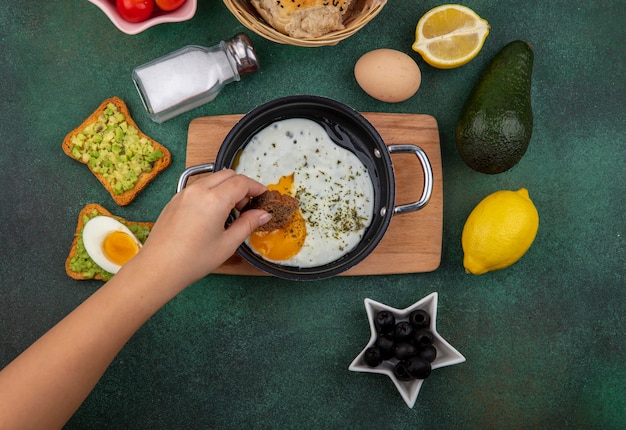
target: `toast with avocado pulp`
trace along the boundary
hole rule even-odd
[[[91,279],[107,281],[114,276],[107,272],[95,263],[89,256],[84,246],[82,235],[83,229],[86,223],[91,219],[97,216],[106,216],[114,219],[125,225],[137,238],[142,244],[146,240],[155,222],[139,222],[129,221],[121,217],[114,215],[103,207],[97,204],[88,204],[79,212],[77,225],[73,241],[65,265],[67,275],[72,278],[78,280],[89,280]]]
[[[67,134],[62,144],[63,151],[72,158],[87,165],[89,169],[104,186],[118,205],[125,206],[132,202],[137,195],[171,163],[171,154],[168,149],[141,132],[133,120],[125,103],[118,96],[107,99],[79,126]]]

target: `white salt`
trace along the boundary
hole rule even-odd
[[[153,113],[158,113],[182,103],[200,94],[207,93],[218,84],[233,77],[233,72],[225,52],[207,52],[196,50],[192,50],[156,63],[147,67],[136,70],[137,75],[141,82],[147,101]]]

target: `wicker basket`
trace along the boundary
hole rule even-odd
[[[297,38],[286,35],[276,30],[263,20],[249,0],[224,0],[225,5],[236,18],[248,29],[269,40],[278,43],[306,47],[332,46],[356,33],[375,17],[381,10],[388,0],[353,0],[347,13],[344,22],[345,28],[341,30],[332,32],[316,38]]]

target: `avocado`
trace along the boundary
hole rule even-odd
[[[115,104],[109,103],[95,123],[89,125],[81,132],[71,137],[72,146],[71,150],[72,156],[77,159],[89,164],[93,171],[98,173],[108,180],[112,189],[115,194],[121,194],[135,186],[141,173],[147,173],[151,171],[155,162],[164,156],[162,150],[155,150],[150,140],[144,137],[140,137],[139,132],[135,127],[128,124],[123,113],[119,112]]]
[[[531,83],[534,53],[528,43],[518,40],[506,45],[499,51],[484,71],[469,95],[462,109],[455,131],[456,145],[461,157],[470,168],[486,174],[497,174],[508,170],[517,164],[525,153],[531,140],[533,124],[533,116],[531,102]]]

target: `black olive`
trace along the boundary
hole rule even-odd
[[[394,336],[397,341],[401,341],[410,339],[414,331],[413,326],[409,322],[405,321],[401,321],[396,324],[394,332]]]
[[[375,344],[380,351],[384,360],[392,358],[394,354],[393,355],[394,338],[389,334],[381,335],[377,337]]]
[[[424,379],[430,375],[432,369],[431,364],[427,361],[421,358],[417,357],[412,357],[406,360],[406,366],[405,368],[408,374],[417,379]]]
[[[376,314],[374,323],[377,330],[379,334],[384,334],[391,333],[395,328],[395,319],[394,315],[390,312],[386,311],[381,311]]]
[[[433,345],[434,335],[429,329],[431,320],[428,312],[421,310],[416,310],[410,313],[407,321],[400,321],[396,323],[396,316],[388,311],[384,310],[377,313],[374,318],[374,324],[378,335],[373,346],[366,349],[363,355],[364,362],[371,367],[377,367],[384,361],[393,366],[393,359],[398,360],[394,367],[394,374],[397,379],[403,381],[408,381],[416,379],[424,379],[429,376],[432,370],[432,364],[437,356],[437,348]]]
[[[397,379],[404,381],[408,381],[414,378],[409,374],[405,361],[399,361],[394,368],[394,373]]]
[[[417,354],[418,350],[416,346],[412,343],[408,342],[401,342],[395,344],[393,348],[394,356],[396,359],[401,360],[411,357]]]
[[[422,310],[414,310],[409,316],[409,322],[417,329],[422,328],[429,327],[430,323],[430,315],[426,311]]]
[[[413,338],[418,347],[422,348],[432,344],[434,337],[431,331],[426,329],[421,329],[414,332]]]
[[[380,350],[376,347],[367,348],[363,356],[363,358],[366,364],[371,367],[377,367],[381,363],[383,359]]]
[[[435,359],[437,355],[437,351],[435,347],[433,345],[429,345],[420,349],[418,355],[419,357],[424,359],[427,361],[432,363]]]

